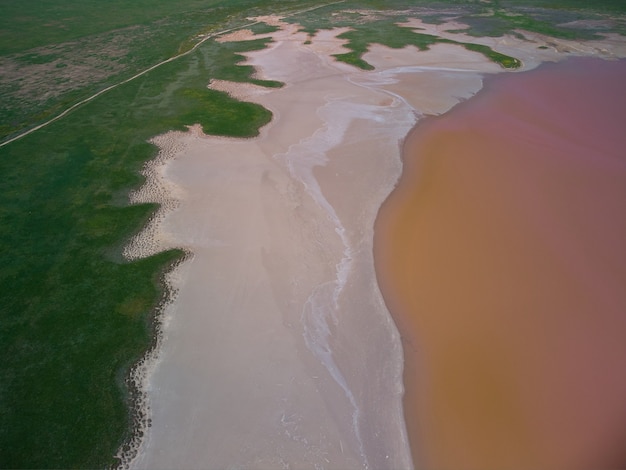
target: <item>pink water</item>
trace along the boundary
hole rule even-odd
[[[406,141],[404,173],[399,185],[381,209],[376,227],[376,266],[382,292],[403,337],[405,360],[405,416],[416,464],[435,469],[553,469],[624,468],[626,460],[626,62],[578,59],[544,66],[535,71],[496,77],[488,82],[485,90],[444,116],[423,121]]]

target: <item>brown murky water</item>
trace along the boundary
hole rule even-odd
[[[480,94],[445,115],[422,122],[406,141],[404,173],[398,187],[381,208],[376,227],[375,254],[379,284],[403,338],[405,358],[405,417],[417,467],[446,470],[620,468],[626,465],[626,202],[626,63],[577,58],[526,73],[494,77]]]

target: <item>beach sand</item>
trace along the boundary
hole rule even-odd
[[[413,467],[403,412],[403,354],[400,336],[378,289],[373,257],[374,222],[379,208],[401,175],[401,142],[421,115],[444,113],[456,104],[473,96],[482,86],[482,75],[503,70],[481,55],[450,44],[440,44],[426,52],[373,45],[365,57],[377,70],[366,72],[335,61],[330,55],[343,52],[344,41],[336,38],[344,29],[319,32],[312,40],[297,28],[274,17],[266,20],[279,26],[268,49],[247,54],[247,63],[256,67],[258,78],[284,81],[284,88],[263,90],[258,87],[215,81],[207,85],[271,109],[274,120],[254,139],[234,139],[206,136],[196,125],[187,132],[171,132],[153,139],[161,150],[158,158],[146,166],[147,184],[133,195],[134,202],[153,201],[164,205],[145,231],[130,243],[125,254],[132,259],[177,246],[189,251],[189,259],[167,278],[177,298],[163,309],[157,350],[135,373],[141,379],[149,425],[138,448],[128,452],[124,463],[131,468],[332,468],[409,469]],[[536,45],[529,43],[519,54],[535,58]],[[231,35],[227,40],[246,40],[250,33]]]
[[[405,354],[405,412],[416,461],[434,469],[555,469],[624,468],[626,457],[623,443],[626,436],[626,288],[626,217],[626,134],[622,131],[626,116],[626,62],[579,59],[521,74],[495,78],[479,95],[446,115],[421,122],[406,143],[405,169],[398,187],[382,207],[376,226],[376,260],[381,288],[402,334]]]
[[[158,359],[147,367],[145,387],[151,422],[132,468],[412,468],[402,409],[402,352],[398,333],[378,290],[373,263],[373,226],[377,210],[401,174],[400,142],[416,122],[415,108],[398,95],[403,76],[416,75],[400,70],[394,73],[396,53],[412,58],[411,65],[419,64],[420,52],[374,47],[368,57],[380,70],[366,73],[334,61],[329,54],[342,52],[340,40],[330,41],[343,30],[322,32],[307,46],[305,34],[286,24],[268,49],[248,54],[248,63],[256,66],[259,77],[286,82],[285,88],[262,91],[255,87],[214,82],[212,86],[264,105],[274,113],[273,121],[255,139],[232,139],[204,136],[197,127],[186,133],[174,132],[155,139],[163,154],[151,171],[151,184],[135,199],[147,201],[157,185],[178,199],[130,246],[146,254],[171,246],[184,247],[193,257],[179,268],[172,281],[179,294],[164,314]],[[478,70],[495,71],[500,69],[477,54],[469,54],[473,68],[458,64],[457,79],[429,85],[440,101],[427,94],[428,109],[443,112],[462,99],[472,96],[482,85]],[[467,59],[466,51],[456,46],[443,46],[450,54]],[[438,71],[428,69],[423,83],[433,80]]]

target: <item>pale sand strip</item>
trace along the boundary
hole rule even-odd
[[[254,101],[254,96],[261,95],[271,92],[270,88],[260,86],[248,83],[240,83],[216,79],[212,79],[209,84],[208,88],[218,91],[224,92],[236,99],[242,101]]]
[[[247,87],[237,87],[237,96],[259,102],[274,112],[274,118],[257,139],[239,140],[205,136],[197,131],[169,133],[154,140],[165,152],[151,169],[151,184],[161,174],[164,187],[176,188],[177,210],[161,213],[144,238],[135,242],[136,255],[176,246],[189,250],[194,257],[178,269],[173,281],[179,294],[163,317],[159,359],[145,368],[145,385],[152,423],[131,468],[412,468],[402,412],[402,354],[398,333],[384,305],[376,283],[372,257],[373,222],[378,208],[395,183],[401,171],[400,144],[419,114],[440,113],[474,94],[481,86],[480,72],[500,70],[481,56],[452,45],[439,45],[433,53],[373,47],[367,58],[379,70],[366,73],[331,60],[330,33],[321,33],[305,46],[306,35],[281,22],[282,30],[272,34],[275,41],[268,49],[247,55],[261,77],[285,82],[287,86],[260,94]],[[162,195],[151,196],[149,188],[134,195],[137,200],[164,200]],[[436,55],[448,57],[443,69]]]

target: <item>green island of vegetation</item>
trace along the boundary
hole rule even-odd
[[[467,34],[497,36],[515,29],[528,29],[564,37],[590,37],[608,31],[625,34],[624,2],[605,0],[592,4],[581,0],[527,1],[522,9],[516,1],[347,1],[326,5],[318,1],[218,0],[141,0],[130,2],[119,0],[5,1],[0,22],[0,146],[0,343],[2,347],[0,374],[0,466],[7,468],[101,468],[119,465],[115,454],[137,429],[138,411],[132,407],[137,393],[128,379],[130,370],[154,344],[155,316],[167,294],[161,281],[164,272],[185,256],[181,249],[130,262],[121,256],[123,246],[155,214],[155,204],[129,205],[128,193],[142,183],[141,167],[156,154],[156,147],[148,142],[153,135],[199,123],[207,134],[250,137],[272,118],[269,111],[255,104],[239,102],[206,86],[210,79],[245,81],[275,88],[281,83],[252,79],[252,67],[239,65],[242,52],[265,48],[267,39],[221,44],[209,38],[188,54],[108,91],[49,125],[3,146],[5,142],[61,113],[65,109],[160,62],[194,48],[202,36],[249,24],[249,17],[269,13],[288,14],[316,6],[317,10],[287,17],[310,33],[326,27],[351,26],[354,30],[344,33],[352,52],[336,58],[365,69],[372,68],[360,57],[373,42],[399,48],[410,43],[424,49],[443,40],[395,25],[413,11],[428,22],[437,23],[453,17],[468,26]],[[482,46],[459,43],[510,69],[519,66],[517,60]],[[354,12],[360,8],[379,12],[371,19]],[[259,33],[271,31],[271,26],[256,24],[249,27]],[[584,27],[566,26],[585,19]]]

